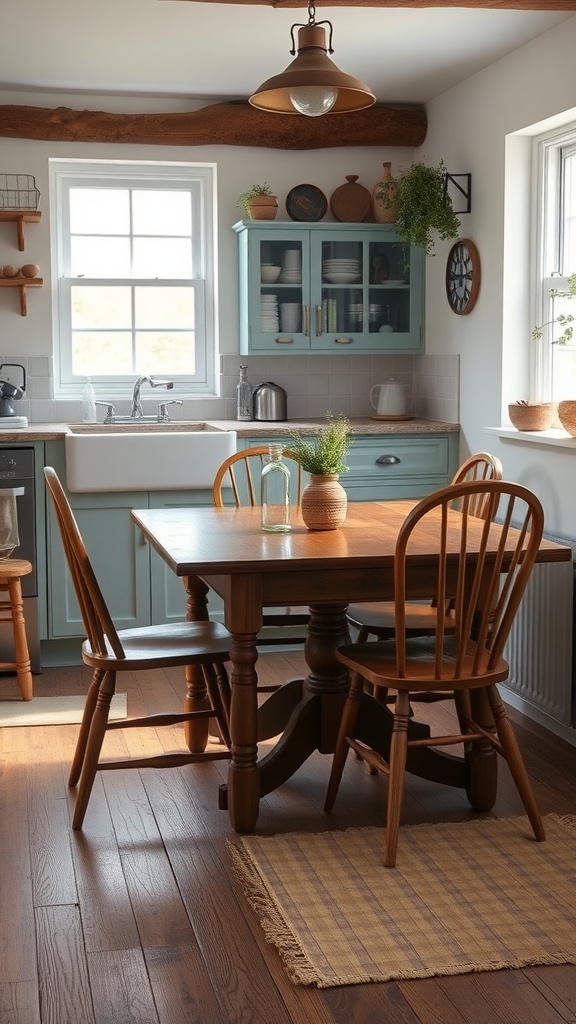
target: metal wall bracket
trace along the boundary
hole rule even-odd
[[[446,171],[444,179],[444,192],[451,200],[454,212],[457,214],[468,213],[471,211],[471,173],[453,173]]]

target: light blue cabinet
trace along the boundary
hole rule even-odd
[[[416,353],[424,351],[424,254],[421,249],[401,243],[392,226],[347,223],[332,225],[314,223],[306,226],[284,222],[266,223],[248,221],[235,224],[239,244],[240,348],[242,354],[337,353]]]
[[[115,624],[120,629],[185,619],[186,597],[183,584],[144,540],[132,521],[131,512],[132,508],[169,507],[188,505],[211,504],[211,494],[206,491],[174,492],[120,492],[111,494],[69,493],[69,498],[95,572]],[[54,640],[85,635],[78,606],[65,559],[59,532],[50,504],[47,504],[47,602],[48,638]],[[47,442],[46,462],[53,466],[64,484],[66,479],[64,447],[63,442]]]
[[[391,500],[396,499],[419,499],[450,483],[458,467],[459,435],[455,432],[442,434],[371,435],[355,436],[347,459],[348,471],[340,475],[340,481],[346,491],[350,501]],[[268,444],[279,438],[260,437],[238,438],[238,446],[251,447]],[[285,441],[285,446],[289,448],[289,437]]]

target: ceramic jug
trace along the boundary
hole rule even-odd
[[[370,401],[378,416],[389,417],[395,417],[409,415],[409,410],[406,392],[406,385],[391,378],[383,383],[373,385],[370,392]]]

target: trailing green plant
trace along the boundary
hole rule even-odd
[[[572,325],[575,318],[573,314],[559,314],[558,316],[533,329],[532,336],[535,340],[539,340],[543,337],[546,327],[556,324],[560,325],[564,329],[562,334],[557,338],[553,339],[552,344],[563,345],[572,340],[574,329]],[[550,298],[563,298],[570,299],[576,296],[576,273],[568,277],[568,290],[552,288],[550,292]]]
[[[460,230],[460,221],[453,209],[451,200],[445,189],[445,166],[442,160],[438,166],[431,167],[419,162],[400,172],[397,177],[398,187],[397,193],[385,188],[377,193],[376,198],[381,199],[386,207],[399,206],[395,227],[398,234],[402,241],[421,247],[429,257],[434,255],[435,235],[444,240],[457,238]]]
[[[271,196],[274,194],[270,186],[266,182],[263,184],[254,184],[251,188],[240,195],[237,200],[237,206],[247,214],[250,202],[250,201],[257,196]]]
[[[336,417],[329,412],[326,416],[327,424],[321,428],[317,436],[311,439],[306,439],[296,432],[291,437],[290,449],[302,467],[304,471],[314,475],[338,474],[349,469],[344,463],[352,442],[350,423],[346,417],[341,415]]]

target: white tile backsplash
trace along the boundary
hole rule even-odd
[[[185,401],[174,414],[174,419],[236,419],[236,387],[241,363],[248,365],[248,378],[255,387],[263,381],[273,381],[285,388],[288,395],[288,415],[292,420],[323,416],[328,412],[356,417],[372,415],[373,411],[369,397],[371,387],[392,377],[408,386],[416,415],[451,422],[459,422],[459,357],[454,355],[408,356],[391,355],[342,356],[323,355],[263,356],[222,355],[221,360],[221,396],[217,398],[201,398]],[[27,376],[27,394],[18,404],[18,413],[27,416],[31,422],[72,422],[80,419],[80,401],[53,401],[53,363],[49,357],[23,357],[6,355],[1,358],[6,363],[14,362],[24,365]],[[129,402],[115,402],[118,413],[129,413]]]

